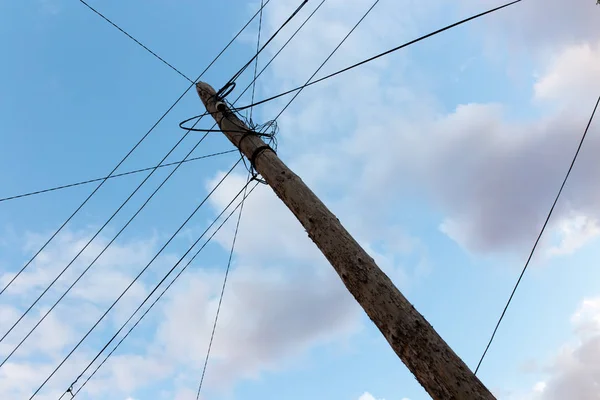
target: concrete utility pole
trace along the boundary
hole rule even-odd
[[[249,159],[254,161],[255,168],[306,229],[309,236],[333,266],[347,288],[386,338],[392,348],[434,400],[448,400],[495,399],[491,393],[437,333],[418,311],[411,305],[374,261],[344,228],[341,223],[297,175],[293,173],[257,135],[247,135],[241,140],[248,128],[223,102],[218,101],[215,90],[207,84],[200,82],[197,86],[197,91],[208,112],[214,117],[223,133]]]

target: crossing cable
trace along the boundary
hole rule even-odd
[[[266,70],[271,64],[303,28],[313,17],[320,8],[322,7],[326,0],[322,0],[318,5],[274,55],[261,70],[258,74],[246,87],[236,99],[234,103],[240,99]],[[271,129],[272,123],[275,123],[276,119],[271,122],[258,127],[251,123],[252,132],[249,132],[247,128],[241,127],[238,133],[251,134],[255,134],[269,139],[269,144],[271,144],[275,136],[263,133],[267,130]],[[209,129],[198,129],[193,127],[187,127],[183,125],[195,119],[202,118],[210,113],[206,112],[205,113],[186,119],[179,124],[180,128],[186,130],[190,130],[202,132],[220,132],[220,129],[214,129],[217,124],[215,124]],[[255,179],[257,178],[256,173],[252,170],[252,166],[248,167],[244,158],[244,163]],[[227,102],[231,110],[235,111],[236,109],[234,105],[228,102]],[[242,121],[243,119],[242,115],[238,115]],[[276,132],[276,127],[272,129]]]
[[[248,192],[245,192],[248,187],[247,183],[240,191],[221,212],[206,229],[200,237],[195,242],[186,253],[178,262],[156,286],[155,290],[159,287],[174,270],[177,265],[182,262],[184,258],[221,217],[233,203],[242,191],[244,191],[244,196],[242,200],[229,214],[221,223],[204,243],[183,267],[150,305],[135,323],[119,341],[111,351],[85,380],[79,389],[73,393],[73,388],[79,379],[81,379],[85,372],[98,357],[95,358],[78,377],[72,384],[69,389],[65,393],[71,393],[74,398],[86,385],[119,347],[144,318],[154,306],[158,302],[189,266],[212,239],[221,229],[238,208],[240,208],[245,200],[258,185],[257,181]],[[128,322],[129,323],[133,317],[141,307],[139,307],[121,327],[122,330]],[[104,351],[106,347],[99,352],[98,356]],[[63,394],[59,400],[65,395]]]
[[[259,25],[257,37],[256,55],[254,67],[254,78],[252,84],[252,88],[251,103],[253,103],[255,99],[255,93],[257,77],[258,63],[258,57],[260,50],[260,43],[262,27],[262,22],[263,14],[261,11],[259,19]],[[249,119],[252,124],[253,109],[254,108],[250,108],[250,114]],[[265,0],[261,0],[261,7],[264,1]]]
[[[30,398],[30,400],[34,398],[37,394],[71,356],[87,338],[106,316],[129,290],[172,241],[185,226],[200,209],[217,189],[231,173],[235,169],[242,159],[238,159],[238,160],[207,195],[167,241],[154,256],[138,274],[127,287],[88,331],[83,337],[59,364],[40,386],[33,394]]]
[[[368,63],[389,54],[433,36],[470,21],[492,13],[522,1],[523,0],[516,0],[503,5],[478,14],[449,25],[398,46],[374,56],[347,67],[311,82],[268,98],[262,100],[245,106],[236,108],[236,111],[240,111],[263,104],[292,93],[302,90],[307,87],[316,84],[334,77],[338,75]]]
[[[89,9],[95,13],[107,22],[117,29],[144,49],[158,59],[192,84],[196,83],[193,81],[179,70],[150,49],[124,30],[101,13],[91,6],[84,0],[78,0],[83,4]]]
[[[257,52],[255,56],[253,57],[243,66],[233,76],[217,93],[217,97],[225,98],[229,94],[235,89],[236,84],[235,82],[242,74],[252,63],[259,55],[270,43],[283,29],[300,11],[308,2],[308,0],[304,0],[294,11],[288,18],[274,33]]]
[[[584,142],[600,102],[600,97],[599,97],[593,110],[570,165],[552,205],[543,225],[530,252],[526,262],[517,280],[506,304],[496,325],[484,351],[479,361],[475,370],[476,375],[494,339],[500,325],[513,298],[536,250],[538,244],[544,232],[567,181],[573,168]]]
[[[314,77],[327,63],[331,58],[349,37],[358,27],[381,0],[375,0],[368,10],[363,15],[329,55],[311,76],[307,81],[305,85],[309,83]],[[275,150],[270,147],[271,142],[274,137],[261,130],[257,131],[249,131],[240,139],[240,143],[246,135],[268,136],[271,139],[266,147],[258,148],[252,156],[250,160],[250,166],[249,171],[252,175],[254,179],[257,179],[258,173],[254,168],[255,161],[261,150],[269,149],[275,152]],[[277,115],[272,121],[275,122],[295,100],[302,91],[303,90],[299,90]],[[270,125],[265,124],[263,129],[268,129]],[[237,112],[236,108],[232,108],[233,112]],[[261,182],[266,184],[265,180],[258,180]],[[230,122],[234,123],[231,119]]]
[[[65,291],[44,314],[38,321],[0,364],[0,368],[5,364],[48,316],[92,267],[96,262],[108,249],[121,234],[141,212],[151,200],[172,176],[182,164],[178,164],[152,193],[138,209],[134,214],[101,251],[70,285]],[[75,256],[59,274],[36,299],[4,335],[0,340],[0,342],[6,338],[12,331],[25,317],[31,310],[67,270],[116,215],[127,203],[151,176],[155,170],[153,170],[138,186],[109,219],[94,235]],[[186,158],[198,147],[207,136],[206,133],[188,154]],[[168,157],[169,153],[163,160]],[[171,152],[176,148],[174,147]]]
[[[193,82],[155,123],[150,129],[125,156],[109,174],[107,178],[102,181],[83,202],[51,236],[33,256],[5,286],[0,292],[0,296],[4,293],[9,286],[20,276],[35,259],[75,216],[95,194],[126,160],[141,144],[159,124],[172,110],[195,84]],[[266,0],[261,9],[256,12],[253,16],[238,32],[230,41],[211,62],[198,77],[195,81],[198,81],[232,44],[254,19],[259,13],[271,0]]]
[[[69,393],[73,396],[79,392],[95,374],[114,352],[131,332],[138,324],[174,282],[197,256],[207,243],[205,243],[202,247],[192,258],[176,276],[172,282],[166,287],[161,294],[144,313],[140,318],[117,344],[86,380],[83,384],[81,388],[76,391],[74,395],[72,391],[73,387],[85,372],[85,369],[82,373],[65,393]],[[239,100],[256,80],[274,60],[279,54],[288,44],[320,8],[326,0],[322,0],[321,2],[294,33],[265,66],[261,71],[237,98],[234,103]],[[137,311],[132,314],[130,318],[121,328],[117,333],[118,334],[133,317]],[[217,232],[235,211],[235,209],[226,219],[217,230]],[[93,363],[106,348],[106,345],[92,362]],[[253,191],[257,184],[255,184],[250,191],[248,195]],[[111,343],[114,338],[107,343],[107,346]],[[213,128],[217,125],[214,123]],[[90,367],[88,366],[86,370]]]
[[[246,87],[240,96],[236,100],[236,101],[252,87],[260,76],[263,74],[270,65],[288,45],[310,20],[323,5],[327,0],[322,0],[318,5],[289,38],[262,69],[258,74]],[[187,123],[193,120],[204,117],[210,113],[206,112],[204,113],[187,119],[179,123],[180,128],[184,130],[191,130],[201,132],[221,132],[220,129],[200,129],[183,126]],[[231,110],[235,110],[237,111],[242,110],[228,103]],[[247,133],[248,129],[242,129],[236,133]],[[253,107],[251,105],[243,108],[245,109]],[[213,128],[217,125],[215,124]]]
[[[0,198],[0,202],[12,200],[26,197],[45,193],[74,187],[100,181],[106,179],[111,179],[139,173],[151,170],[155,168],[162,168],[171,166],[214,157],[231,153],[238,151],[234,149],[232,150],[224,151],[191,158],[188,159],[159,165],[155,167],[148,167],[100,178],[96,178],[92,179],[45,189],[2,198]]]
[[[198,400],[200,395],[210,354],[219,314],[221,304],[227,280],[227,274],[229,270],[235,244],[235,239],[237,234],[237,230],[239,226],[239,217],[238,220],[238,224],[236,227],[236,233],[235,233],[229,260],[218,305],[212,332],[211,335],[200,382],[196,398]],[[336,47],[311,76],[308,80],[307,83],[319,72],[349,37],[358,27],[381,0],[375,0],[371,6]],[[301,92],[300,89],[294,96],[284,107],[275,118],[274,121],[279,118],[298,96]],[[240,212],[240,218],[241,216],[241,210]]]
[[[292,98],[273,120],[273,124],[293,102],[301,92],[304,87],[308,86],[310,82],[314,77],[326,64],[337,51],[349,37],[353,33],[379,2],[381,0],[376,0],[340,42],[305,83],[295,94]],[[182,126],[187,122],[196,118],[201,118],[208,114],[208,112],[200,115],[186,120],[180,123],[180,127],[187,130],[188,129],[209,133],[219,131],[213,128],[217,125],[216,124],[210,129],[201,129],[189,128]],[[273,136],[264,132],[265,131],[251,129],[246,131],[245,134],[250,135],[255,135],[272,139]],[[254,168],[254,158],[250,160],[251,166],[249,172],[253,175],[253,179],[257,179],[257,173]],[[238,118],[243,119],[239,112],[242,108],[236,108],[231,106],[231,111],[238,113]],[[270,124],[263,124],[264,129],[270,128]],[[262,183],[266,183],[264,181],[260,180]],[[219,98],[218,93],[217,96]]]
[[[295,94],[292,98],[279,113],[275,118],[275,120],[279,118],[283,113],[292,103],[298,96],[306,86],[308,86],[310,82],[325,65],[349,37],[353,33],[379,2],[381,0],[376,0],[346,35],[328,56],[322,63],[315,71],[306,82]]]
[[[227,280],[228,273],[230,268],[234,248],[240,221],[242,209],[239,214],[234,237],[224,280],[220,296],[219,304],[217,308],[217,312],[213,326],[211,337],[209,344],[201,378],[197,395],[197,400],[200,394],[208,362],[213,341],[219,314],[220,308],[222,301]],[[308,80],[312,79],[325,64],[333,55],[337,50],[349,36],[358,26],[366,17],[380,0],[376,0],[373,4],[348,34],[330,55]],[[159,296],[146,312],[142,316],[138,321],[121,340],[117,345],[86,381],[85,381],[83,385],[75,394],[76,395],[96,372],[104,363],[128,335],[137,325],[141,320],[147,313],[152,306],[159,300],[160,296]],[[286,110],[299,94],[299,91],[294,98],[290,101],[278,115],[278,117]],[[183,271],[185,268],[185,266],[171,283],[172,284]],[[243,202],[247,196],[245,194],[244,199],[240,204],[241,207],[243,207]],[[103,352],[107,348],[108,344],[100,351]],[[125,324],[127,324],[133,316],[133,313],[130,318]],[[170,284],[163,292],[161,295],[170,287]],[[125,325],[123,325],[117,333],[118,334],[122,328],[123,329]],[[250,179],[244,188],[244,191],[250,181]],[[98,356],[91,362],[94,363]],[[256,76],[252,82],[256,81]],[[239,96],[241,97],[245,92],[245,91]],[[67,392],[73,393],[69,389]],[[117,336],[115,335],[111,341]],[[256,185],[251,189],[253,190]],[[319,6],[323,4],[323,1]],[[144,305],[142,304],[140,308]],[[138,311],[136,310],[134,314]],[[72,385],[70,389],[72,389]]]
[[[11,353],[4,361],[0,366],[1,367],[14,353],[22,344],[33,332],[39,325],[49,314],[58,304],[66,295],[70,290],[82,277],[89,269],[93,264],[114,241],[127,226],[137,215],[141,210],[142,209],[140,209],[117,234],[113,239],[103,250],[96,258],[96,259],[92,261],[92,264],[90,264],[77,279],[67,290],[59,299],[53,306],[35,326],[28,334]],[[179,165],[171,172],[171,173],[163,182],[151,196],[152,197],[173,174],[178,169]],[[208,131],[200,140],[196,145],[188,154],[184,159],[185,160],[189,156],[208,134]],[[187,134],[192,130],[190,129],[184,136],[180,141],[184,139]],[[38,390],[38,391],[44,386],[47,381],[47,379]],[[62,366],[62,362],[54,373],[53,374]],[[148,201],[141,207],[143,208],[147,203],[150,199],[146,200]],[[193,125],[195,126],[200,120],[200,119]],[[268,1],[264,3],[263,8],[268,2]],[[285,22],[285,23],[289,22],[289,19]],[[241,94],[238,98],[238,100],[241,96]],[[49,289],[47,287],[46,291]],[[63,362],[66,361],[66,358]],[[212,126],[214,127],[216,124]],[[278,33],[280,30],[279,28]],[[50,379],[50,378],[51,377],[47,378]]]
[[[127,222],[117,233],[89,265],[60,297],[54,304],[42,317],[19,343],[4,360],[0,365],[1,368],[44,320],[88,271],[145,207],[154,196],[179,168],[183,164],[178,164],[162,182],[131,218]],[[155,167],[150,173],[138,186],[125,201],[75,256],[71,261],[47,287],[4,335],[0,340],[0,342],[5,339],[49,290],[92,242],[110,222],[152,175],[156,171]],[[194,127],[188,130],[163,159],[159,164],[165,161],[166,159],[187,136]],[[184,158],[185,161],[207,137],[208,131],[187,154]],[[195,123],[194,126],[202,120],[198,119]]]
[[[252,181],[253,177],[251,173],[249,173],[246,185],[244,188],[244,195],[240,205],[240,210],[238,216],[233,238],[228,261],[224,277],[214,321],[207,351],[196,398],[196,400],[199,400],[200,395],[207,367],[211,352],[213,342],[221,308],[228,277],[229,274],[238,233],[245,200],[246,198],[246,192],[248,184]]]

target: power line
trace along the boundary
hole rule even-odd
[[[217,96],[224,98],[233,91],[236,85],[235,81],[237,80],[259,55],[270,43],[283,29],[300,11],[308,2],[308,0],[304,0],[294,11],[271,36],[250,60],[236,72],[230,80],[217,92]]]
[[[196,83],[193,81],[179,70],[150,49],[120,27],[105,16],[87,3],[83,0],[78,0],[84,5],[103,19],[117,29],[144,49],[173,70],[192,84]]]
[[[81,386],[73,395],[73,398],[78,394],[118,348],[144,318],[154,306],[163,296],[196,258],[199,254],[219,231],[229,219],[258,185],[258,181],[244,196],[242,201],[235,207],[216,229],[207,240],[170,282],[157,297],[136,322],[121,339],[111,351],[86,379]],[[199,241],[212,227],[231,205],[237,196],[236,196],[212,222],[205,231],[191,247],[190,251]],[[137,309],[130,317],[123,327],[131,320],[137,311]],[[73,385],[77,382],[75,381],[67,391],[66,393],[72,392]],[[173,272],[173,268],[165,277],[165,278]],[[157,286],[161,284],[166,279],[163,279]],[[247,185],[242,189],[243,190],[247,189]],[[183,257],[178,261],[181,262]],[[80,379],[82,375],[77,378]]]
[[[262,27],[262,22],[263,14],[261,11],[259,19],[259,24],[257,38],[256,55],[254,67],[254,78],[252,84],[252,88],[251,103],[253,103],[255,98],[255,92],[257,77],[258,61],[258,57],[260,50],[260,43]],[[252,121],[253,108],[250,108],[250,123]],[[263,4],[263,0],[261,0],[261,5]]]
[[[476,375],[494,339],[500,325],[512,300],[523,277],[531,261],[535,251],[549,221],[562,192],[570,175],[583,144],[600,102],[600,96],[596,103],[580,141],[577,149],[572,160],[568,170],[558,192],[537,238],[531,250],[527,260],[523,268],[504,308],[485,349],[479,361],[475,370]]]
[[[199,399],[208,363],[218,321],[220,310],[230,268],[241,217],[243,206],[243,201],[238,218],[235,231],[226,271],[224,278],[211,334],[204,364],[197,394],[196,399],[197,400]],[[381,0],[375,0],[371,6],[342,40],[307,81],[308,83],[329,60],[347,39],[363,21],[380,1]],[[274,120],[278,119],[297,97],[302,91],[298,91],[295,95],[280,112]]]
[[[76,345],[59,364],[40,386],[32,395],[29,400],[33,399],[36,395],[63,365],[104,318],[114,307],[133,285],[158,257],[177,235],[199,210],[222,183],[231,173],[239,163],[242,160],[238,160],[222,178],[180,226],[176,231],[147,264],[127,287],[88,331]]]
[[[353,33],[379,2],[381,0],[376,0],[346,35],[328,56],[315,71],[306,82],[295,94],[292,98],[280,112],[275,119],[278,119],[281,114],[287,109],[298,96],[306,86],[308,86],[310,82],[316,75],[326,64],[337,51],[349,37]]]
[[[71,290],[83,277],[91,268],[95,263],[137,216],[177,170],[182,164],[178,164],[155,190],[136,212],[117,233],[94,259],[82,272],[77,278],[46,312],[42,317],[0,364],[0,368],[4,365],[45,319]],[[113,214],[87,242],[67,265],[25,311],[4,335],[0,339],[1,343],[25,317],[58,280],[71,266],[101,232],[112,220],[145,183],[156,170],[154,168]],[[205,134],[196,145],[188,154],[188,157],[205,138],[208,134]],[[165,160],[183,139],[185,136],[177,143],[163,159],[161,162]]]
[[[125,335],[86,380],[83,384],[81,388],[76,391],[75,396],[82,389],[114,352],[150,310],[175,281],[195,258],[208,242],[202,246],[202,247],[192,258],[188,263],[177,275],[174,279],[164,290],[159,296]],[[261,71],[237,98],[234,103],[238,101],[256,80],[266,69],[289,43],[304,26],[313,16],[324,3],[327,0],[322,0],[321,2],[287,41],[265,66]],[[92,361],[92,364],[97,358],[103,352],[116,336],[133,317],[137,311],[137,309],[130,317],[126,323],[121,327],[117,333]],[[217,232],[235,211],[235,209],[226,219],[217,230]],[[66,393],[72,393],[72,387],[77,380],[76,380]],[[256,184],[248,194],[252,192],[256,186]],[[217,125],[214,123],[213,128]],[[86,371],[89,367],[89,364],[86,369]],[[216,234],[216,232],[212,235]],[[85,373],[85,371],[81,374]]]
[[[237,108],[236,111],[240,111],[263,104],[292,93],[302,90],[307,87],[331,78],[367,63],[411,45],[465,23],[491,13],[520,2],[522,0],[516,0],[514,1],[467,18],[425,35],[396,47],[357,63],[333,73],[306,84],[249,105]]]
[[[3,361],[0,365],[2,367],[51,312],[68,293],[74,286],[89,270],[119,236],[129,225],[145,207],[154,196],[179,168],[182,164],[178,164],[162,182],[158,187],[111,240],[65,292],[43,316]],[[104,224],[74,257],[71,261],[36,299],[4,335],[0,340],[1,343],[25,317],[66,271],[101,232],[112,220],[137,192],[153,174],[156,170],[155,167]],[[176,144],[171,149],[158,165],[162,164],[187,136],[191,130],[188,130]],[[188,158],[202,142],[208,134],[207,132],[187,154],[184,160]],[[200,122],[199,119],[194,125]]]
[[[262,69],[258,74],[246,87],[233,103],[235,103],[255,84],[257,80],[271,64],[296,36],[313,17],[320,8],[322,7],[326,0],[322,0],[306,19],[302,23]],[[204,132],[220,132],[220,129],[213,129],[216,127],[216,123],[209,129],[194,129],[194,127],[185,127],[184,124],[192,120],[206,116],[208,112],[203,113],[203,114],[186,119],[179,124],[180,127],[185,130],[192,130]],[[266,123],[259,127],[254,127],[254,134],[264,137],[269,137],[270,140],[273,140],[273,135],[261,133],[260,132],[269,129],[276,122],[272,120],[272,123]],[[249,133],[245,127],[240,133]],[[235,110],[234,104],[229,104],[231,109]],[[244,163],[246,166],[246,162],[244,158]],[[240,114],[240,119],[244,119],[241,116]],[[247,167],[250,171],[252,169]],[[255,174],[252,175],[256,178]]]
[[[20,346],[32,333],[37,327],[41,322],[53,309],[66,295],[70,290],[89,269],[93,264],[116,239],[120,234],[128,225],[137,215],[141,210],[148,202],[150,199],[174,173],[178,168],[180,166],[178,165],[171,173],[161,184],[157,189],[138,211],[117,234],[98,256],[92,262],[83,272],[71,286],[71,287],[67,289],[67,290],[59,299],[54,305],[35,326],[28,334],[19,344],[10,354],[4,361],[1,365],[0,363],[0,367],[8,360]],[[196,145],[187,155],[184,159],[185,160],[196,148],[202,141],[207,135],[208,133],[208,131]],[[57,369],[51,374],[53,375],[62,365],[66,359],[57,367]],[[190,130],[188,130],[188,131],[180,141],[179,143],[189,134]],[[43,387],[50,377],[42,384],[42,385],[38,390],[38,391]],[[49,287],[43,292],[45,293],[51,287]],[[33,305],[25,312],[27,313],[33,306]],[[268,2],[268,1],[263,4],[263,8]],[[41,297],[41,296],[36,300],[37,303]],[[193,125],[195,126],[200,120],[199,120]],[[17,320],[17,324],[24,316],[24,314],[18,322]],[[289,22],[289,18],[285,23],[286,24]],[[61,274],[64,273],[64,272],[66,269],[62,271]],[[66,357],[68,358],[72,353],[71,353]],[[11,330],[14,329],[15,324]],[[96,234],[96,235],[100,233],[100,231]],[[80,252],[76,257],[80,254],[82,253]],[[51,286],[56,280],[50,285]],[[100,230],[101,230],[104,228],[102,227]],[[91,242],[88,242],[88,246],[89,244]],[[34,395],[31,397],[35,396],[35,392]],[[173,147],[173,149],[171,151],[175,149]],[[137,188],[141,187],[141,185]],[[278,33],[280,30],[279,28]],[[148,176],[149,177],[152,173]],[[170,153],[167,155],[168,156]],[[144,183],[143,181],[142,184]],[[118,209],[117,212],[119,211]],[[94,239],[93,237],[92,240]]]
[[[322,0],[318,5],[289,38],[262,69],[258,74],[246,87],[242,93],[238,96],[234,102],[235,103],[255,84],[257,80],[266,70],[271,64],[303,28],[323,5],[327,0]],[[211,129],[193,129],[182,125],[195,119],[204,117],[209,114],[206,111],[205,113],[189,118],[181,122],[179,125],[183,130],[191,130],[203,132],[220,132],[220,129],[212,129],[216,127],[215,123]],[[241,108],[236,108],[229,104],[231,109],[237,111],[249,108],[252,108],[252,105]],[[247,133],[247,130],[240,130],[239,133]]]
[[[238,151],[234,149],[210,154],[179,161],[163,164],[153,167],[148,167],[100,178],[96,178],[92,179],[69,184],[21,194],[2,198],[0,198],[0,202],[12,200],[26,197],[45,193],[65,189],[96,182],[106,179],[111,179],[139,173],[151,170],[155,168],[162,168],[171,166],[209,158],[231,153]]]
[[[244,204],[246,197],[246,190],[248,185],[252,179],[252,174],[249,173],[246,185],[244,188],[244,195],[240,205],[240,209],[235,229],[228,261],[220,294],[219,300],[213,325],[209,343],[202,372],[196,399],[197,400],[199,399],[210,355],[218,321],[223,298],[231,265],[236,242]]]
[[[83,202],[67,219],[51,236],[33,256],[5,286],[0,292],[0,296],[4,293],[9,286],[22,274],[35,259],[85,205],[106,182],[108,178],[103,180]],[[114,173],[148,136],[181,100],[195,84],[191,84],[157,121],[150,129],[126,155],[108,175],[108,177],[112,176]],[[232,44],[254,19],[259,13],[271,0],[266,0],[261,9],[257,11],[249,21],[245,24],[196,79],[197,82]]]

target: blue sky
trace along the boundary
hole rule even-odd
[[[600,39],[597,29],[600,10],[590,0],[567,4],[557,1],[528,0],[305,90],[279,120],[279,155],[313,188],[422,314],[470,367],[474,369],[560,184],[600,90]],[[345,400],[417,400],[429,398],[348,293],[290,213],[266,187],[260,186],[246,202],[229,282],[203,389],[204,399],[327,398]],[[190,84],[76,0],[0,1],[0,138],[0,197],[106,175]],[[598,189],[600,130],[595,122],[541,246],[517,293],[478,376],[500,399],[596,399],[599,384],[600,276],[597,266],[600,210]],[[26,399],[177,229],[239,156],[234,153],[182,165],[30,340],[0,370],[1,398]],[[234,226],[228,223],[83,391],[80,398],[138,400],[153,398],[186,400],[195,398]],[[203,2],[190,1],[110,2],[97,0],[91,4],[191,78],[195,78],[259,7],[257,1]],[[4,333],[148,174],[110,179],[0,301],[0,331]],[[245,170],[240,167],[228,178],[113,311],[40,394],[40,399],[57,399],[153,287],[245,183]],[[321,76],[494,5],[467,0],[453,4],[382,0],[323,70]],[[0,203],[0,280],[5,284],[93,190],[94,184]],[[329,0],[257,82],[258,100],[303,83],[372,3]],[[81,256],[66,275],[0,347],[2,360],[33,324],[104,247],[173,169],[158,170]],[[184,134],[177,123],[204,110],[192,89],[118,171],[155,166]],[[253,55],[258,25],[251,25],[202,79],[218,88]],[[274,0],[265,8],[263,38],[269,37],[300,2],[292,0]],[[318,3],[312,0],[260,57],[263,66]],[[233,148],[219,133],[213,133],[193,153],[193,157]],[[262,123],[274,117],[289,99],[283,98],[255,109],[255,120]],[[193,131],[166,161],[182,160],[203,134]],[[249,71],[240,77],[233,99],[251,80]]]

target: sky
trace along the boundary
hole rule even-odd
[[[278,154],[326,204],[418,310],[471,369],[475,368],[557,193],[600,92],[600,7],[592,0],[526,0],[305,89],[278,120]],[[204,231],[215,232],[208,226],[245,184],[247,172],[240,163],[182,229],[178,230],[240,157],[231,153],[184,164],[169,177],[175,166],[133,175],[108,180],[0,297],[0,332],[2,336],[68,264],[69,268],[0,344],[1,363],[44,314],[48,315],[0,369],[0,398],[27,400],[61,362],[62,366],[34,398],[56,400],[74,383],[77,390],[102,359],[85,368],[174,265],[178,272],[196,250],[181,258]],[[335,400],[422,400],[430,397],[402,363],[292,215],[266,185],[259,185],[245,201],[230,272],[200,396],[204,400],[244,400],[325,398]],[[190,83],[76,0],[0,1],[0,198],[107,175],[188,87]],[[500,400],[600,399],[600,205],[600,159],[600,122],[595,121],[530,266],[477,375]],[[157,399],[191,400],[196,398],[235,229],[235,213],[85,386],[76,398],[131,400]],[[189,0],[113,1],[89,0],[93,6],[186,75],[195,79],[261,6],[257,1],[204,2]],[[502,2],[381,0],[316,77],[320,77]],[[256,99],[264,99],[304,83],[372,4],[374,0],[325,0],[322,7],[257,80]],[[89,195],[98,183],[0,202],[0,280],[3,288]],[[205,110],[192,89],[119,167],[117,173],[180,160],[233,149],[220,133],[211,133],[194,149],[203,132],[184,133],[177,124]],[[218,89],[256,52],[257,19],[201,78]],[[301,2],[297,0],[271,0],[263,12],[262,41],[271,36]],[[260,71],[320,2],[311,0],[258,57]],[[290,99],[290,95],[254,108],[253,120],[260,124],[273,119]],[[249,67],[228,99],[232,102],[252,80],[253,69]],[[89,331],[141,271],[142,275],[93,330]],[[90,264],[84,275],[51,313],[47,311]],[[130,219],[168,176],[165,184],[130,223]],[[236,105],[251,103],[247,92]],[[207,118],[198,126],[211,128]],[[84,336],[80,346],[62,363]]]

